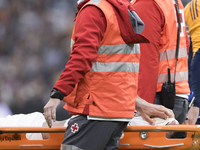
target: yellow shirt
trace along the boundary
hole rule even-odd
[[[196,52],[197,52],[200,47],[200,0],[193,0],[187,4],[185,8],[185,19],[189,29],[189,33],[191,37],[193,53],[193,57],[194,57]]]

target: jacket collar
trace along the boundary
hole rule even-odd
[[[123,40],[128,44],[137,43],[149,43],[149,40],[147,39],[143,36],[141,34],[135,33],[130,20],[128,10],[131,11],[135,11],[134,7],[133,6],[130,2],[129,0],[105,0],[108,1],[114,8],[115,14],[117,18],[119,26],[122,36]],[[83,5],[89,1],[91,0],[81,0],[79,4],[78,5],[78,12],[83,6]]]
[[[78,1],[78,8],[77,6],[78,10],[78,11],[82,8],[84,4],[88,2],[90,0],[81,0],[83,1]]]

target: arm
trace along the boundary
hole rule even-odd
[[[73,46],[72,52],[70,56],[70,59],[66,65],[64,70],[61,74],[60,78],[57,81],[54,87],[60,91],[65,95],[67,95],[71,93],[77,83],[83,78],[85,74],[91,70],[92,66],[93,60],[97,55],[97,51],[100,45],[100,41],[103,39],[103,35],[106,29],[106,20],[104,15],[103,12],[96,7],[92,6],[87,6],[87,7],[83,9],[79,15],[78,19],[76,20],[76,24],[78,27],[76,31],[75,42]],[[48,103],[44,106],[44,115],[47,122],[50,128],[52,125],[52,118],[55,122],[56,118],[56,111],[57,107],[60,103],[60,100],[55,98],[51,98]]]
[[[104,33],[106,29],[106,20],[104,14],[97,7],[93,6],[88,6],[82,10],[79,15],[76,21],[76,27],[75,42],[73,45],[72,51],[70,55],[70,59],[67,63],[64,70],[61,74],[54,87],[55,88],[59,90],[66,95],[67,95],[72,92],[75,86],[80,80],[84,78],[85,74],[90,71],[92,67],[93,61],[97,56],[97,51],[100,45],[100,43],[103,38]]]
[[[151,103],[154,103],[157,87],[158,72],[159,56],[159,49],[161,34],[163,29],[164,23],[164,15],[160,8],[159,7],[154,1],[155,0],[147,0],[149,1],[139,0],[141,1],[137,1],[134,5],[134,7],[139,16],[143,21],[145,25],[145,29],[141,34],[148,38],[150,42],[149,44],[140,44],[141,51],[140,64],[139,72],[138,91],[138,95],[142,98]]]
[[[195,125],[197,121],[199,114],[199,107],[195,106],[192,106],[189,111],[187,115],[187,120],[185,120],[184,124],[186,124]]]

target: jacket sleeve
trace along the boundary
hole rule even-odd
[[[138,88],[138,96],[151,103],[154,103],[157,87],[158,72],[159,62],[159,47],[161,35],[165,21],[163,12],[162,11],[158,5],[153,1],[155,0],[147,0],[149,1],[144,0],[136,1],[134,7],[139,16],[143,21],[145,25],[144,31],[142,33],[150,42],[149,44],[145,43],[140,44],[141,52],[140,62]]]
[[[103,35],[106,29],[106,19],[102,11],[98,8],[94,6],[86,6],[80,13],[76,21],[76,25],[77,27],[75,33],[75,42],[73,45],[72,51],[70,55],[70,59],[67,63],[65,67],[65,68],[61,74],[54,87],[55,88],[59,90],[65,95],[66,95],[70,94],[73,90],[76,84],[83,78],[85,74],[91,70],[93,62],[93,59],[95,59],[97,55],[97,51],[100,46],[100,43],[103,38]]]

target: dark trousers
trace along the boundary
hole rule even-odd
[[[175,96],[175,102],[173,110],[175,117],[176,120],[181,124],[184,122],[187,116],[188,108],[188,99],[183,98],[181,97]],[[156,96],[154,103],[156,104],[160,104],[160,93],[157,93]]]
[[[123,132],[127,126],[127,122],[121,122],[107,121],[87,120],[87,116],[82,115],[78,116],[78,117],[70,119],[68,126],[66,130],[63,142],[61,146],[61,150],[117,150],[119,145],[119,140]]]

